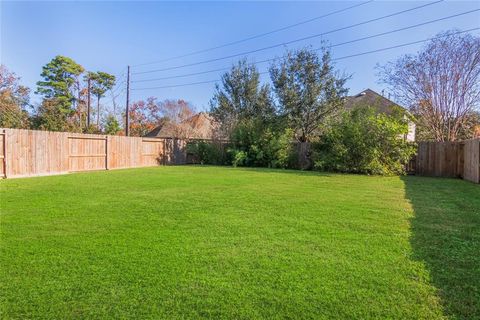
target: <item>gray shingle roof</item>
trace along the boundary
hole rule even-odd
[[[384,113],[390,115],[400,108],[406,110],[394,102],[386,98],[371,89],[367,89],[356,95],[346,97],[345,102],[345,109],[352,109],[358,107],[363,107],[368,106],[373,107],[377,109],[379,113]]]

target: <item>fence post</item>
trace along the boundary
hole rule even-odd
[[[478,174],[477,179],[477,183],[479,183],[480,185],[480,140],[479,138],[477,142],[478,144],[478,167],[477,176]]]
[[[3,153],[3,159],[2,157],[3,163],[3,178],[7,179],[7,159],[6,161],[7,155],[6,143],[7,144],[6,138],[7,140],[6,130],[4,129],[0,135],[3,135],[3,147],[2,145]]]
[[[105,169],[108,170],[109,170],[108,165],[108,136],[109,135],[105,136]]]

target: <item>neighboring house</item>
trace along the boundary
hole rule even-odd
[[[161,138],[170,137],[184,138],[197,139],[211,139],[213,136],[216,128],[215,123],[213,119],[207,112],[201,112],[183,121],[179,124],[172,124],[167,122],[157,127],[147,134],[146,137],[163,137]]]
[[[392,115],[400,110],[405,111],[405,118],[408,118],[408,134],[405,135],[405,140],[410,141],[415,141],[415,134],[416,126],[413,120],[409,119],[408,115],[410,115],[409,111],[390,100],[370,89],[367,89],[356,95],[346,97],[345,102],[345,109],[352,109],[358,107],[370,106],[378,110],[379,113],[384,113],[388,115]]]

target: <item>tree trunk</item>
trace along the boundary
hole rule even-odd
[[[81,95],[80,86],[78,83],[78,91],[77,106],[77,110],[79,118],[79,124],[80,132],[82,132],[82,112],[81,105],[80,100],[81,102]]]
[[[97,128],[99,128],[99,124],[100,112],[100,107],[99,100],[100,102],[100,97],[97,97]]]
[[[302,170],[308,170],[312,169],[313,165],[311,157],[310,143],[305,141],[297,142],[298,167]]]

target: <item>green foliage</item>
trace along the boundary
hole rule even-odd
[[[240,60],[238,64],[233,66],[229,72],[225,73],[222,77],[222,86],[217,85],[214,96],[210,102],[211,109],[210,113],[217,122],[221,124],[225,135],[229,135],[237,123],[245,119],[260,119],[264,122],[270,122],[275,116],[275,110],[269,86],[267,85],[260,86],[259,73],[254,64],[248,64],[246,60]]]
[[[293,132],[290,128],[283,131],[272,129],[275,127],[269,127],[265,128],[262,124],[257,121],[251,120],[243,120],[234,130],[231,137],[232,143],[232,148],[228,151],[232,156],[234,166],[249,166],[260,167],[283,168],[287,168],[290,164],[292,157],[292,146]]]
[[[223,165],[230,164],[226,150],[227,146],[225,142],[221,141],[190,141],[186,147],[187,154],[193,157],[193,162],[203,164],[218,165]]]
[[[233,149],[230,152],[232,153],[233,157],[232,163],[233,167],[241,166],[245,165],[248,156],[246,152],[244,151]]]
[[[342,77],[335,72],[329,51],[324,50],[321,58],[313,49],[304,49],[289,52],[284,59],[271,66],[270,73],[280,105],[281,111],[288,119],[290,127],[295,130],[300,142],[310,141],[314,133],[327,117],[341,109],[343,105],[343,99],[349,91],[343,87],[348,77]]]
[[[91,124],[83,130],[83,133],[90,134],[101,134],[103,133],[99,127],[95,124]]]
[[[0,127],[5,128],[19,128],[28,129],[30,125],[30,121],[28,113],[24,110],[23,110],[17,105],[7,104],[2,105],[0,101]]]
[[[73,112],[72,105],[76,98],[73,93],[74,87],[78,82],[78,78],[84,71],[83,67],[70,58],[62,56],[57,56],[43,67],[41,75],[45,80],[37,82],[37,89],[36,93],[42,95],[47,99],[55,99],[60,112],[69,115]]]
[[[115,76],[101,71],[96,72],[88,72],[86,77],[91,79],[91,93],[99,99],[104,96],[107,91],[112,89],[115,84]]]
[[[366,107],[355,109],[342,115],[339,120],[328,129],[314,147],[314,156],[315,168],[320,170],[385,175],[404,174],[404,164],[408,162],[415,152],[415,147],[403,138],[408,132],[407,122],[400,116],[395,117],[376,113],[375,108]]]
[[[91,91],[93,95],[97,98],[97,109],[96,113],[97,123],[98,127],[100,123],[100,101],[107,91],[112,89],[115,84],[115,76],[104,72],[99,71],[97,72],[89,72],[86,76],[86,80],[91,79]]]
[[[29,102],[29,93],[30,91],[27,87],[20,85],[20,78],[15,75],[15,73],[9,71],[4,65],[0,65],[0,127],[9,128],[28,128],[30,124],[29,116],[26,110]]]
[[[33,128],[36,129],[52,131],[75,132],[80,132],[80,128],[78,128],[74,122],[62,111],[62,101],[54,98],[52,99],[45,99],[37,109],[37,113],[33,119],[32,124]]]
[[[122,130],[119,123],[117,119],[114,115],[108,115],[105,122],[105,127],[104,129],[105,133],[111,135],[115,135]]]

